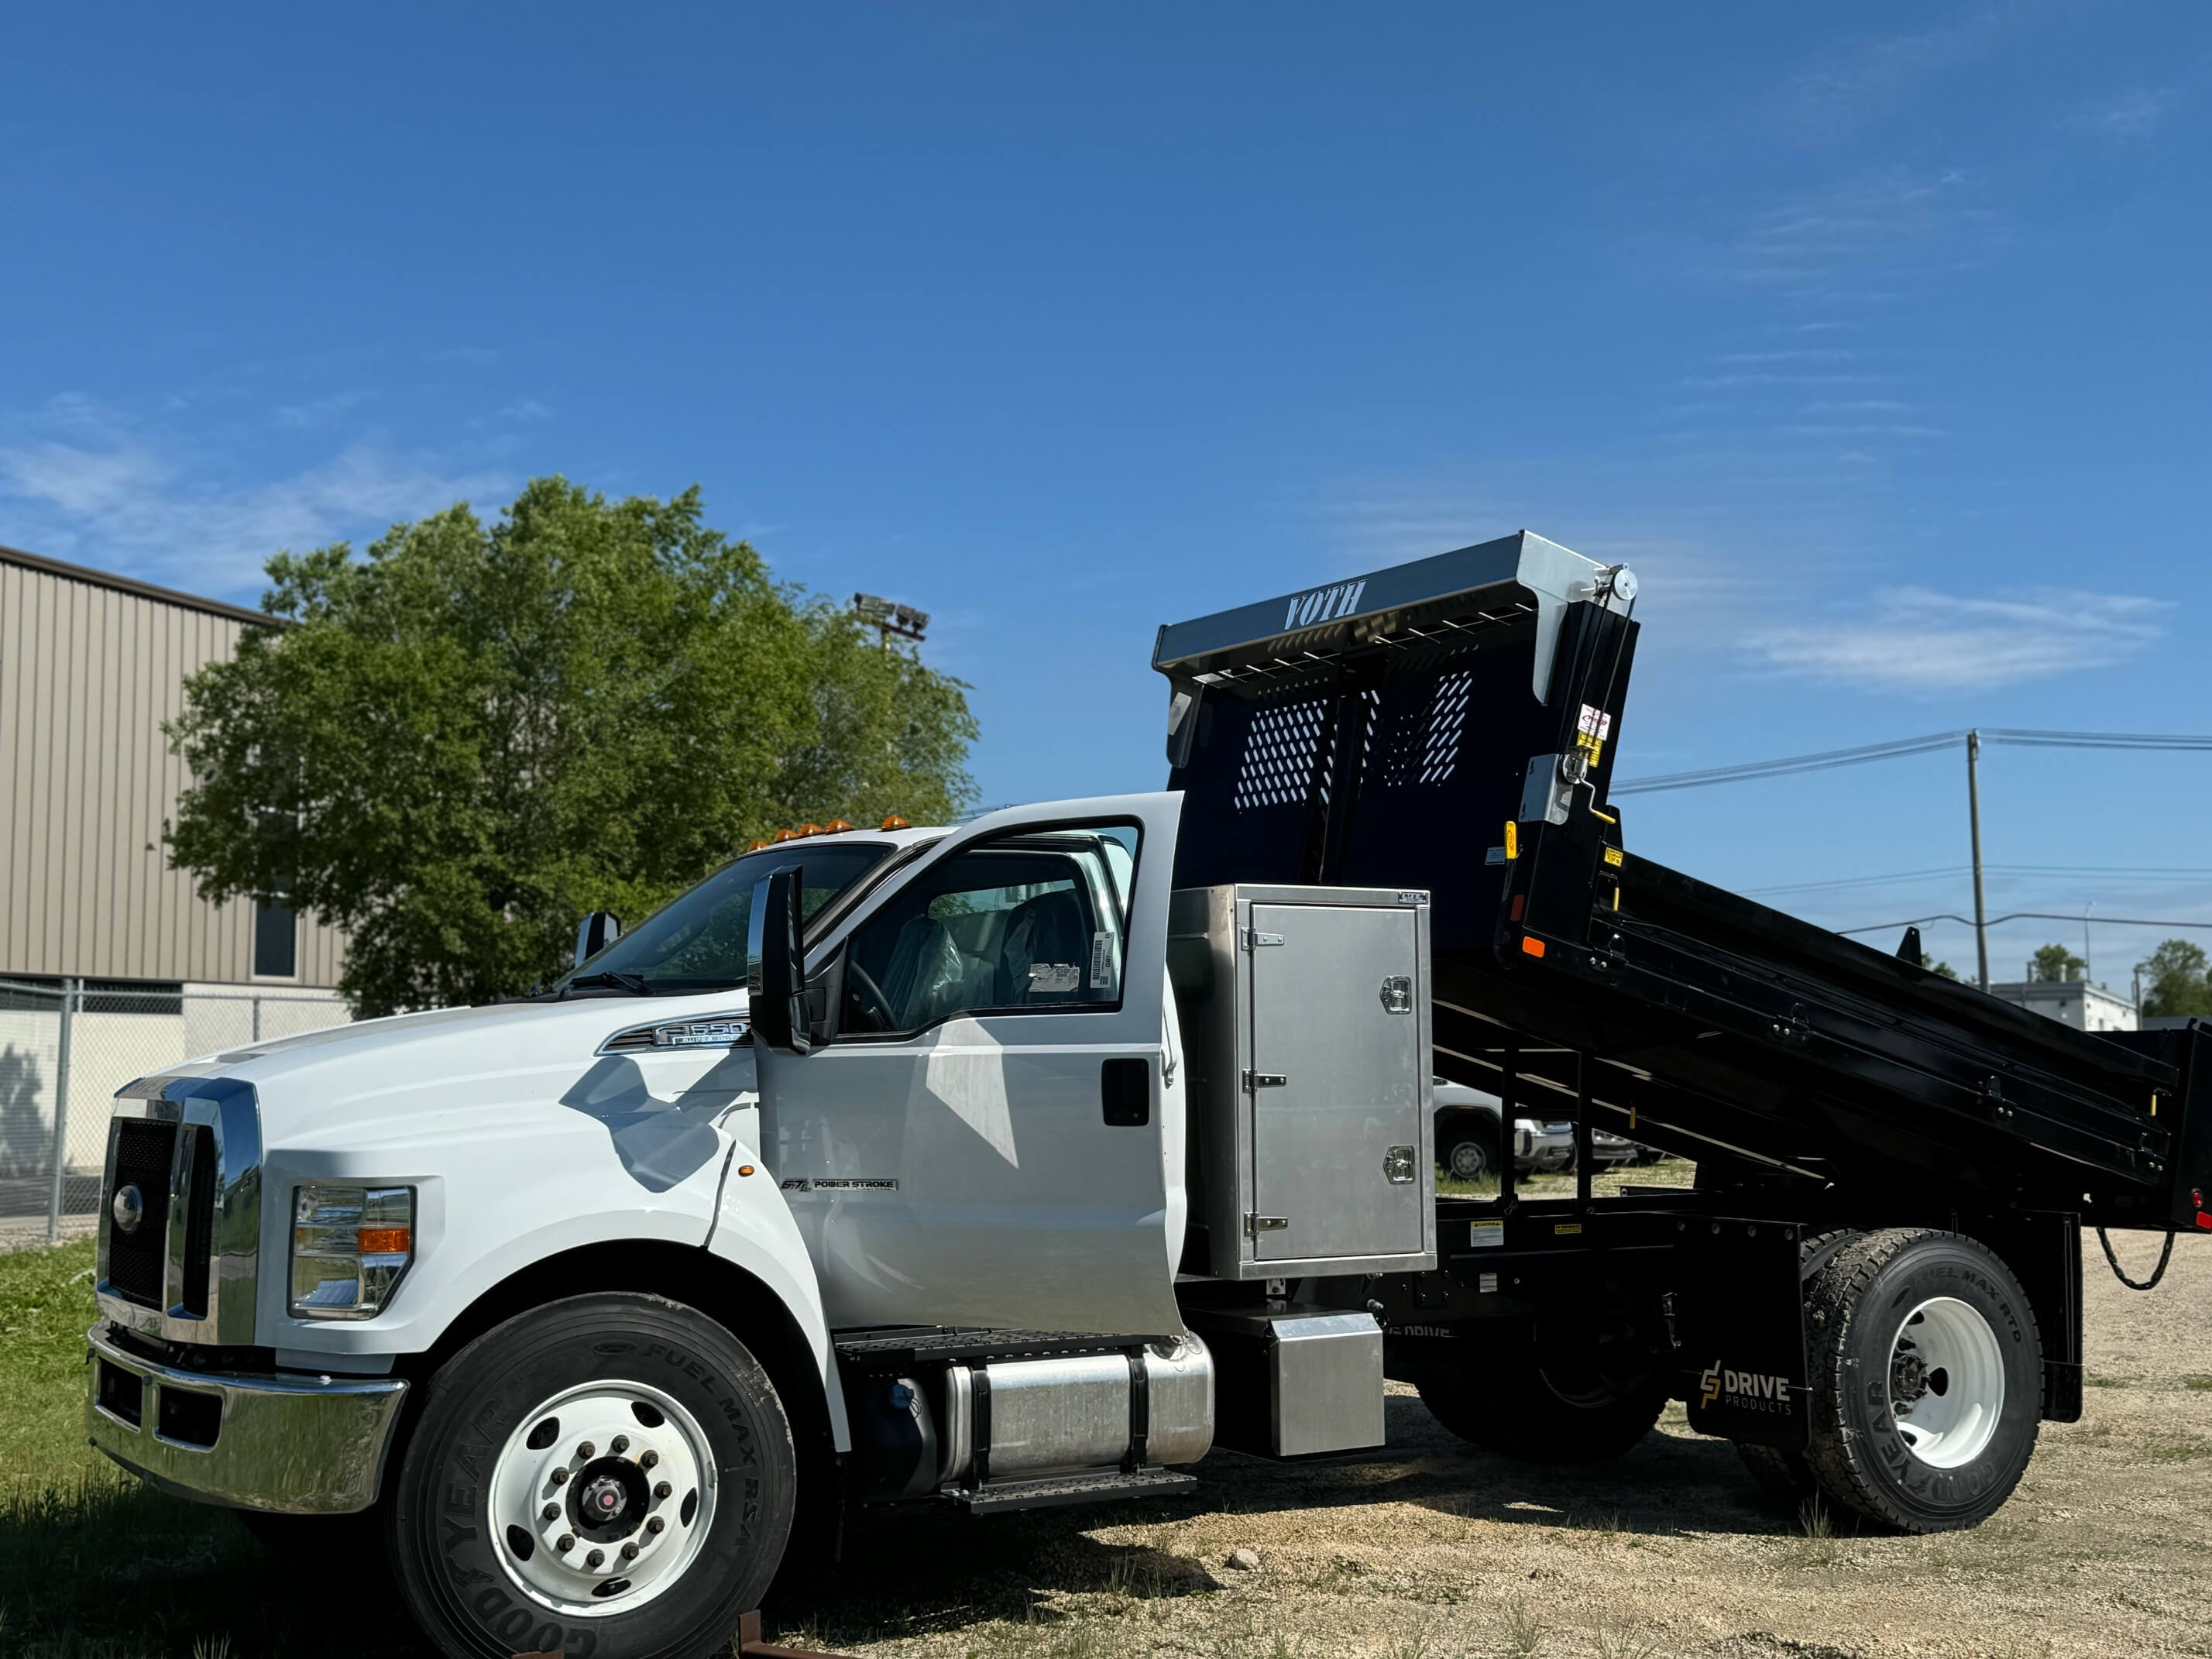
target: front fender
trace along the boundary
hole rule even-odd
[[[757,1152],[757,1109],[733,1112],[728,1123],[735,1145],[726,1166],[707,1249],[751,1275],[778,1298],[806,1340],[818,1373],[835,1446],[841,1453],[850,1449],[851,1441],[842,1390],[814,1266],[796,1222],[775,1179]]]

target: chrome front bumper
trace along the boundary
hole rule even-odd
[[[237,1508],[294,1514],[350,1513],[369,1508],[378,1495],[383,1466],[408,1385],[404,1379],[204,1373],[166,1366],[140,1358],[109,1340],[104,1322],[88,1334],[86,1424],[92,1444],[148,1482],[186,1498]]]

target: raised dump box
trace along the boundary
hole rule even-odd
[[[2179,1179],[2212,1163],[2212,1109],[2189,1109],[2200,1075],[2195,1033],[2085,1034],[1641,858],[1607,793],[1623,736],[1637,635],[1633,578],[1527,532],[1160,630],[1153,664],[1171,683],[1168,755],[1187,803],[1176,885],[1297,882],[1431,892],[1436,1069],[1449,1079],[1528,1100],[1587,1098],[1590,1120],[1729,1172],[1883,1194],[1885,1202],[2066,1211],[2106,1224],[2197,1227],[2203,1178]]]

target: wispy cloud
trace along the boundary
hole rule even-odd
[[[1988,9],[1932,27],[1848,40],[1832,47],[1781,88],[1771,106],[1780,126],[1796,137],[1814,142],[1829,142],[1883,119],[1942,71],[1982,56],[2000,40],[2008,25],[1995,9]]]
[[[1789,285],[1803,297],[1827,299],[1893,293],[1937,273],[1974,263],[2002,238],[1996,216],[1980,204],[1973,179],[1960,168],[1927,171],[1894,169],[1835,183],[1802,196],[1778,203],[1757,216],[1725,249],[1725,269],[1739,279],[1766,285]]]
[[[11,505],[12,537],[42,550],[216,595],[248,595],[270,554],[379,532],[391,523],[468,499],[503,494],[513,480],[424,451],[398,452],[368,436],[347,442],[319,461],[260,482],[223,483],[188,440],[81,398],[66,398],[8,423],[20,435],[0,446],[0,498]]]
[[[2170,90],[2160,88],[2132,88],[2112,99],[2091,106],[2081,113],[2077,125],[2099,136],[2118,140],[2142,140],[2149,138],[2163,121],[2174,96]]]
[[[295,404],[279,407],[275,414],[279,426],[297,430],[310,430],[326,425],[368,401],[372,393],[356,391],[338,393]]]
[[[1767,668],[1823,681],[1881,690],[1930,693],[1984,690],[2073,672],[2109,667],[2130,659],[2160,637],[2164,601],[2130,596],[2044,588],[2020,599],[1966,598],[1908,586],[1878,592],[1868,616],[1826,620],[1817,625],[1772,628],[1750,635],[1747,648]]]

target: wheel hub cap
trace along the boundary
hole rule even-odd
[[[538,1604],[568,1617],[587,1618],[628,1611],[667,1589],[695,1561],[714,1518],[715,1478],[711,1443],[695,1418],[672,1397],[645,1383],[608,1380],[568,1389],[539,1404],[512,1431],[493,1468],[489,1517],[501,1565],[510,1579]]]
[[[1888,1372],[1890,1412],[1898,1432],[1917,1462],[1951,1469],[1971,1462],[1986,1449],[1999,1425],[2005,1400],[2004,1358],[1994,1329],[1979,1310],[1957,1297],[1935,1297],[1921,1303],[1906,1316],[1893,1339]]]

